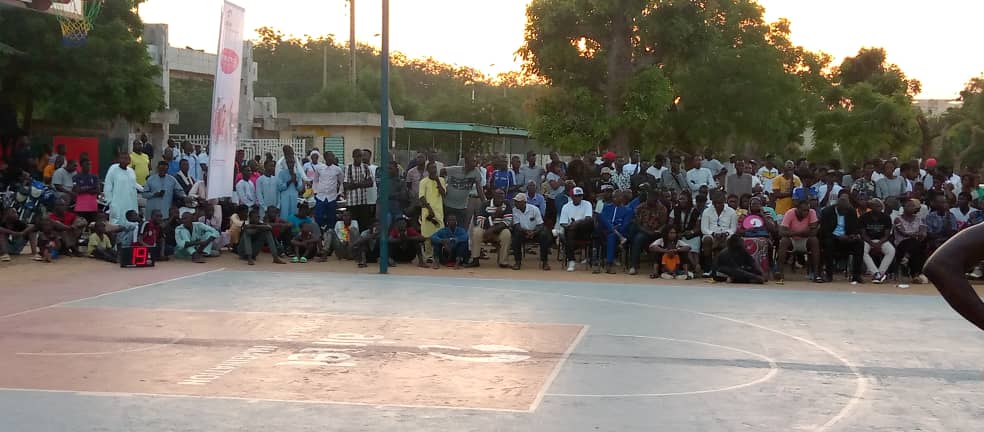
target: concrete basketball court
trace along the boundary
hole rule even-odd
[[[710,285],[599,284],[605,279],[583,277],[587,282],[297,272],[297,267],[279,267],[284,273],[184,267],[183,275],[137,285],[131,272],[106,268],[107,285],[96,295],[76,293],[66,300],[0,310],[0,431],[315,431],[332,430],[561,431],[984,431],[984,334],[959,318],[939,297],[739,288]]]

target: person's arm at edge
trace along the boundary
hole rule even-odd
[[[963,317],[982,330],[984,330],[984,303],[961,271],[956,270],[976,265],[984,258],[984,248],[979,247],[984,240],[984,225],[978,225],[960,232],[945,243],[930,257],[925,266],[923,272],[933,283],[950,306]]]

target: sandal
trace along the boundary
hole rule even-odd
[[[656,279],[660,276],[655,273],[650,273],[649,276],[650,279]]]
[[[307,263],[308,261],[308,259],[307,258],[302,256],[299,260],[300,263]]]

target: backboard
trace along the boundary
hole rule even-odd
[[[59,15],[71,18],[81,18],[82,6],[82,0],[0,0],[0,11],[6,8],[17,8],[28,9],[43,13]]]

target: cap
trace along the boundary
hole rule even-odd
[[[938,164],[938,160],[934,158],[930,158],[926,160],[925,165],[926,168],[935,168]]]
[[[584,194],[584,192],[582,188],[580,187],[575,187],[573,190],[573,195],[576,196],[583,196]]]
[[[615,160],[616,158],[616,153],[611,151],[607,152],[606,152],[603,157],[606,160]]]
[[[612,169],[609,167],[603,167],[601,171],[601,173],[602,175],[607,174],[612,174]]]
[[[527,195],[524,193],[519,193],[512,199],[515,201],[523,202],[527,202]]]

